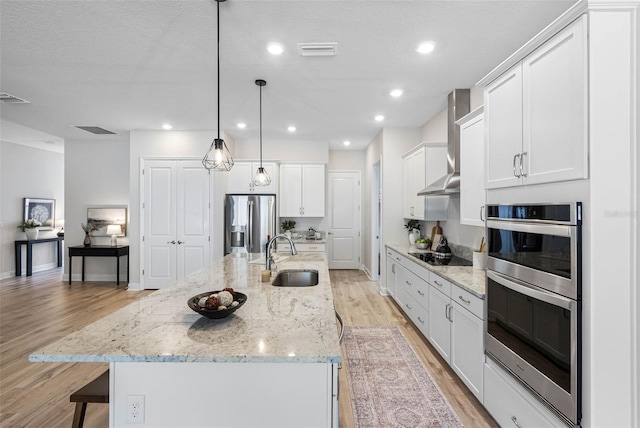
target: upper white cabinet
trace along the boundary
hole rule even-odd
[[[427,220],[447,220],[448,196],[418,196],[417,193],[428,185],[445,175],[447,162],[447,148],[445,143],[424,144],[423,143],[403,156],[403,206],[403,214],[406,219]]]
[[[484,162],[484,107],[479,107],[456,122],[460,127],[460,223],[475,226],[484,226],[483,214],[486,197],[484,186],[485,167]]]
[[[284,164],[280,166],[280,185],[279,208],[281,217],[325,217],[325,164]]]
[[[260,194],[267,193],[271,194],[276,193],[278,180],[278,170],[275,162],[263,162],[262,165],[271,178],[271,184],[267,186],[255,186],[254,181],[255,175],[260,163],[255,161],[235,161],[233,167],[228,173],[228,178],[227,193],[232,194],[258,193]]]
[[[587,125],[588,121],[587,98],[587,35],[586,16],[583,16],[565,28],[523,60],[485,88],[486,152],[486,189],[586,178],[588,173]]]

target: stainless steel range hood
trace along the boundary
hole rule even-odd
[[[454,123],[470,112],[470,89],[456,89],[448,95],[448,140],[447,169],[448,173],[443,177],[418,192],[418,195],[447,195],[460,193],[460,127]]]

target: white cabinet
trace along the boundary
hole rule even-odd
[[[386,280],[386,288],[388,293],[397,301],[398,301],[396,289],[397,280],[397,276],[398,266],[401,266],[402,257],[396,252],[387,248],[386,252],[387,256],[386,261],[386,272],[385,276]]]
[[[483,304],[482,300],[463,289],[431,272],[429,294],[429,330],[428,339],[461,379],[480,401],[483,402],[483,365],[484,361],[483,320]]]
[[[397,268],[396,287],[400,295],[400,306],[426,338],[428,334],[429,286],[428,282],[429,274],[429,270],[408,259],[405,258]]]
[[[403,218],[421,220],[447,220],[448,196],[418,196],[417,193],[433,182],[445,175],[447,162],[446,158],[447,154],[446,144],[437,143],[431,144],[423,143],[410,151],[403,156]]]
[[[484,226],[484,207],[486,199],[486,193],[484,187],[485,168],[484,161],[485,154],[484,149],[484,107],[479,107],[456,122],[460,127],[460,162],[461,166],[460,179],[460,223],[475,226]]]
[[[544,408],[542,404],[522,386],[516,383],[514,379],[494,362],[489,357],[484,365],[484,406],[500,426],[507,427],[566,427],[566,425]]]
[[[317,243],[313,244],[307,243],[295,243],[296,251],[301,253],[308,252],[326,252],[325,243]],[[277,252],[285,252],[290,253],[291,249],[291,245],[286,241],[282,239],[282,242],[278,242],[278,246]]]
[[[486,189],[587,178],[588,173],[587,114],[587,57],[586,16],[583,16],[565,28],[485,89],[486,149]]]
[[[324,217],[325,213],[325,168],[324,164],[284,164],[280,166],[280,184],[279,205],[281,217]]]
[[[267,186],[255,186],[254,181],[255,175],[260,163],[256,161],[235,161],[233,167],[228,173],[227,194],[245,194],[250,193],[265,194],[272,194],[276,193],[278,180],[278,170],[275,162],[263,162],[262,165],[271,178],[271,184]]]

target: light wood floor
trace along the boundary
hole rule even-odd
[[[29,363],[28,356],[31,352],[151,293],[151,291],[128,291],[116,288],[114,283],[74,283],[70,286],[62,280],[62,269],[36,273],[31,277],[10,278],[0,281],[0,428],[20,428],[71,427],[74,404],[69,402],[69,395],[108,368],[108,364],[88,363]],[[330,272],[336,308],[348,326],[399,326],[459,416],[466,427],[498,426],[475,398],[412,324],[406,320],[391,298],[380,296],[377,283],[370,282],[362,272],[339,270]],[[346,373],[340,375],[340,427],[353,428],[353,421]],[[103,428],[108,426],[108,405],[88,404],[85,428]]]

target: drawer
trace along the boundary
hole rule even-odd
[[[452,284],[448,281],[436,274],[432,272],[430,276],[430,280],[429,282],[434,288],[438,290],[444,294],[448,297],[451,297],[451,290]]]
[[[295,244],[296,250],[299,252],[325,252],[325,244],[311,244],[303,243],[305,244],[299,243],[301,244]],[[287,245],[288,246],[290,251],[290,245],[287,244]]]
[[[400,255],[399,253],[393,250],[386,248],[387,256],[392,258],[393,260],[399,264],[404,264],[405,257]]]
[[[428,314],[425,308],[417,302],[412,296],[406,295],[402,305],[403,310],[422,333],[426,338],[428,335],[427,325],[428,319]]]
[[[567,427],[560,420],[552,416],[542,403],[541,403],[520,385],[514,385],[515,380],[487,357],[487,361],[484,365],[484,406],[501,427],[505,428],[532,427]]]
[[[405,267],[415,274],[416,276],[420,278],[426,282],[429,282],[431,273],[428,269],[416,263],[409,258],[405,257],[405,259],[403,263]]]
[[[484,320],[484,301],[471,293],[452,283],[451,288],[451,292],[450,296],[451,300],[455,301],[463,307],[479,318]]]
[[[407,295],[411,297],[418,302],[424,307],[428,307],[428,283],[423,280],[414,273],[406,268],[402,268],[401,274],[399,276],[400,281],[395,285],[402,287]]]

